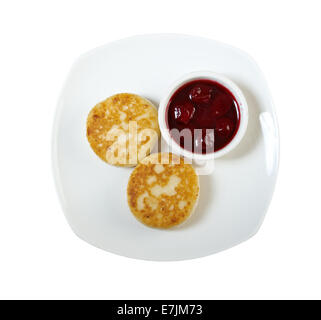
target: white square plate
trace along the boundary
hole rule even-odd
[[[79,58],[74,64],[69,74],[60,98],[53,133],[53,160],[55,181],[65,215],[72,229],[79,237],[95,246],[114,253],[134,258],[152,260],[178,260],[195,258],[215,253],[233,246],[253,236],[258,230],[263,220],[272,196],[277,175],[279,156],[279,140],[276,116],[269,91],[263,75],[252,58],[240,50],[209,39],[183,35],[170,35],[166,34],[137,36],[117,41],[95,49]],[[200,176],[200,195],[199,204],[193,216],[181,227],[170,230],[159,230],[146,227],[135,219],[128,208],[126,196],[127,182],[132,169],[113,167],[100,160],[91,149],[86,138],[86,119],[90,110],[95,104],[116,93],[123,92],[137,93],[158,104],[168,86],[184,74],[199,70],[208,70],[223,74],[235,82],[242,90],[247,100],[249,109],[249,122],[247,131],[239,146],[230,153],[215,161],[215,171],[210,175]]]

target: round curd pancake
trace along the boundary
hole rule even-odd
[[[169,228],[180,224],[186,220],[192,213],[196,206],[199,195],[199,179],[193,167],[189,164],[185,164],[183,159],[175,155],[168,153],[155,153],[143,159],[139,165],[133,170],[128,183],[127,191],[128,203],[131,211],[137,219],[149,227],[164,228]]]
[[[144,98],[134,94],[125,93],[121,93],[112,96],[94,106],[90,112],[87,119],[87,137],[92,149],[101,159],[110,164],[120,166],[134,166],[142,159],[148,155],[158,139],[160,133],[158,125],[158,117],[156,107],[150,102]]]

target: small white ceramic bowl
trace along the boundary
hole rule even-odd
[[[198,71],[196,72],[188,73],[176,81],[167,91],[163,99],[161,100],[158,113],[158,119],[161,132],[164,139],[168,145],[169,145],[173,152],[185,157],[197,160],[209,160],[223,156],[235,148],[239,144],[245,133],[248,122],[248,108],[246,100],[240,88],[233,82],[225,76],[209,71]],[[214,81],[224,86],[233,94],[239,105],[240,119],[239,129],[231,141],[224,147],[218,151],[206,154],[194,153],[183,148],[171,137],[169,129],[167,125],[168,108],[169,102],[173,94],[182,86],[191,81],[200,80],[202,79],[206,79]]]

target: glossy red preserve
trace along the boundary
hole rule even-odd
[[[227,145],[234,137],[239,127],[240,119],[239,106],[233,94],[226,88],[217,82],[210,80],[195,80],[185,84],[181,87],[172,95],[167,108],[167,125],[169,129],[179,129],[175,132],[180,132],[186,128],[191,130],[191,141],[184,141],[183,137],[171,132],[173,139],[182,147],[192,152],[203,153],[218,151]]]

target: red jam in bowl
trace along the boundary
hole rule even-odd
[[[225,147],[233,138],[238,130],[240,122],[240,117],[239,106],[234,96],[227,88],[215,81],[202,79],[189,82],[180,87],[172,96],[167,107],[167,125],[175,142],[187,150],[192,152],[205,154],[211,150],[212,152],[217,151]],[[190,135],[183,137],[182,130],[189,129]]]

